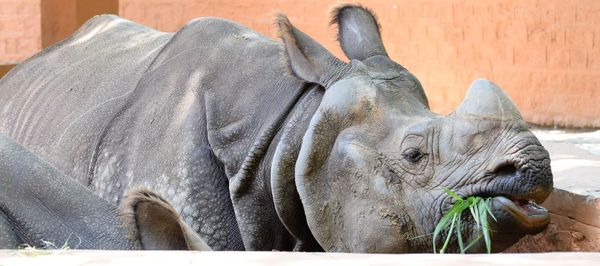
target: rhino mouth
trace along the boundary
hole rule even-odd
[[[525,233],[532,234],[538,233],[544,230],[550,222],[550,216],[547,209],[539,205],[533,199],[512,199],[509,197],[501,196],[497,196],[493,198],[490,206],[495,218],[493,227],[501,227],[494,229],[501,231],[512,231],[511,229]]]
[[[550,216],[548,210],[536,203],[535,200],[524,197],[513,196],[505,194],[501,195],[485,194],[476,194],[472,196],[479,196],[487,198],[491,197],[490,208],[494,217],[488,216],[488,228],[492,238],[492,252],[500,252],[510,247],[520,239],[526,235],[533,235],[541,232],[546,229],[550,221]],[[485,252],[484,240],[480,240],[470,252]],[[478,234],[476,229],[470,233]]]
[[[536,161],[528,161],[526,168],[519,162],[515,160],[504,160],[495,166],[488,174],[496,182],[490,182],[485,192],[473,193],[475,196],[488,197],[492,198],[490,206],[495,219],[491,218],[489,219],[492,231],[498,233],[521,234],[536,234],[544,230],[548,225],[550,221],[550,216],[547,209],[538,204],[544,201],[549,195],[552,190],[552,175],[548,166],[544,160]]]
[[[473,196],[479,196],[485,198],[491,198],[490,207],[493,217],[489,216],[490,225],[493,232],[500,233],[513,233],[536,234],[544,230],[548,225],[550,221],[549,211],[545,208],[537,203],[535,199],[510,195],[477,194]]]

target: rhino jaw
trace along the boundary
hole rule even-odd
[[[490,207],[495,218],[488,218],[490,231],[492,238],[492,252],[501,252],[515,244],[524,236],[528,234],[533,235],[541,232],[546,229],[550,221],[549,212],[544,208],[540,206],[532,200],[511,199],[505,196],[495,196],[491,202]],[[479,240],[471,252],[485,252],[484,240]]]
[[[491,205],[492,212],[496,219],[493,223],[493,227],[508,228],[518,228],[520,232],[531,234],[536,234],[544,230],[548,225],[550,221],[549,211],[532,200],[523,200],[519,199],[513,200],[503,196],[498,196],[493,198]]]

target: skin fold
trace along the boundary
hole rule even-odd
[[[0,249],[12,249],[24,244],[40,248],[48,248],[48,243],[58,247],[66,246],[71,248],[90,249],[154,249],[211,250],[200,237],[182,220],[180,216],[166,200],[152,192],[142,189],[134,189],[125,198],[124,204],[119,208],[97,196],[91,191],[64,174],[7,137],[0,134],[0,175],[2,183],[0,187]]]

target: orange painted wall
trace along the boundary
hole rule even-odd
[[[42,38],[42,47],[46,47],[66,38],[70,35],[89,19],[95,15],[102,14],[117,14],[119,9],[119,0],[41,0],[41,16]]]
[[[60,40],[64,39],[74,32],[78,27],[76,17],[76,0],[41,0],[41,10],[40,17],[41,15],[42,38],[42,47],[47,47]]]
[[[40,0],[0,0],[0,65],[21,61],[27,58],[41,49],[41,45],[40,12]]]
[[[412,71],[423,83],[434,111],[444,113],[452,111],[461,100],[470,82],[475,78],[486,77],[498,83],[514,99],[527,121],[544,125],[587,127],[600,127],[600,1],[596,0],[434,0],[363,0],[362,3],[372,8],[378,15],[383,28],[383,38],[391,57]],[[191,19],[202,16],[216,16],[232,19],[270,36],[274,36],[273,15],[277,10],[287,13],[294,24],[322,43],[337,55],[343,58],[335,39],[335,32],[328,24],[328,10],[342,1],[334,0],[309,0],[301,1],[279,0],[111,0],[119,5],[111,4],[110,8],[117,8],[120,16],[166,31],[175,31]],[[0,63],[25,59],[40,48],[39,18],[30,14],[39,12],[39,2],[108,1],[104,0],[0,0]],[[57,8],[57,14],[68,14]]]

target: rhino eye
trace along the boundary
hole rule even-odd
[[[412,163],[416,163],[417,162],[423,157],[423,153],[420,150],[416,149],[409,149],[403,152],[403,157],[408,161]]]

